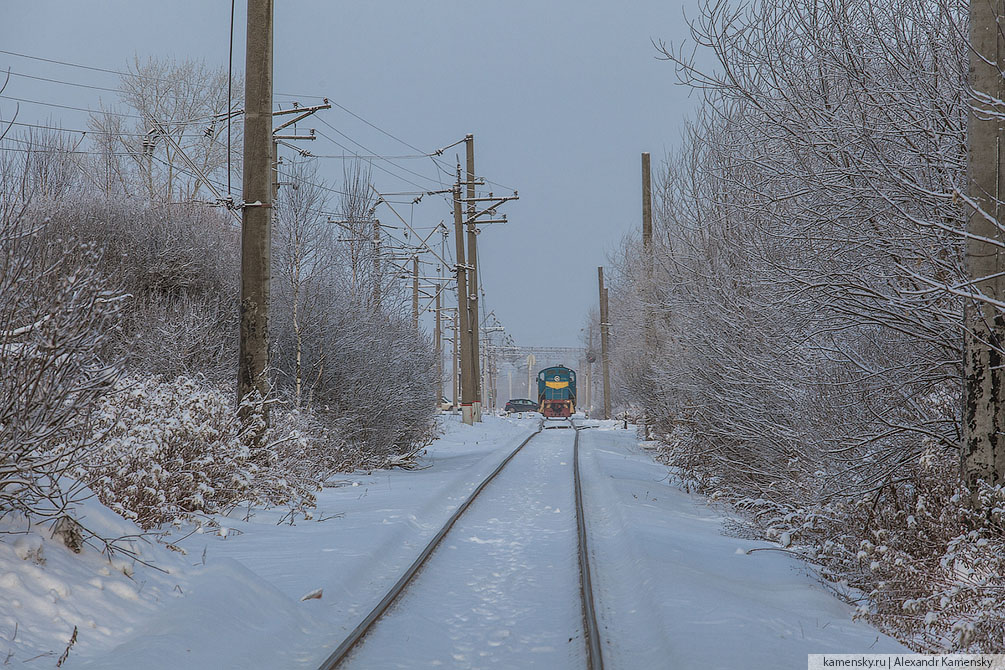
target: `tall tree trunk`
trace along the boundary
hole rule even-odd
[[[986,240],[1005,241],[1001,229],[1001,197],[1004,193],[1001,155],[1005,147],[1001,104],[996,107],[992,101],[1005,99],[1005,88],[1000,67],[1005,46],[996,21],[1002,14],[1003,0],[970,0],[970,85],[972,89],[971,109],[969,114],[967,188],[969,198],[977,208],[971,212],[968,227],[971,236],[967,246],[967,266],[974,289],[984,296],[999,301],[1005,300],[1005,282],[999,275],[1005,268],[1005,251],[999,246]],[[979,479],[994,484],[1005,482],[1005,361],[1002,350],[1005,339],[1005,321],[999,308],[978,300],[966,305],[965,316],[962,478],[973,492]]]

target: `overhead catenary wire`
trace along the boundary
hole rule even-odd
[[[423,157],[431,158],[436,169],[451,178],[453,174],[436,158],[446,150],[464,142],[463,138],[453,143],[429,153],[423,153],[421,149],[389,132],[334,100],[330,96],[312,95],[299,95],[284,93],[279,93],[275,95],[296,99],[315,98],[326,99],[334,106],[388,137],[417,152]],[[376,154],[353,140],[323,120],[323,122],[348,140],[370,152]],[[426,179],[437,182],[442,188],[444,184],[438,173],[436,181],[424,175],[416,175]],[[394,159],[391,157],[381,156],[389,161]],[[397,166],[406,171],[405,167]]]
[[[0,124],[32,128],[78,134],[113,135],[124,137],[147,137],[149,133],[138,133],[111,131],[106,131],[95,129],[82,130],[42,124],[35,124],[10,120],[0,119]],[[204,133],[182,133],[180,137],[202,137]]]
[[[56,153],[64,155],[74,155],[105,156],[109,155],[116,156],[133,156],[140,154],[137,152],[110,152],[106,153],[93,151],[86,151],[74,149],[54,148],[43,148],[37,147],[29,148],[7,147],[0,145],[0,151],[18,153],[32,154],[37,153]],[[11,139],[5,137],[5,141]]]
[[[48,82],[77,87],[111,92],[115,93],[119,93],[120,89],[73,82],[27,74],[11,70],[8,70],[7,73],[13,76]]]
[[[350,137],[322,118],[319,117],[319,121],[324,125],[344,138],[371,154],[378,154],[376,152]],[[402,166],[392,163],[396,167],[417,177],[436,183],[437,181],[427,176]],[[330,141],[348,151],[353,151],[330,137],[324,136]],[[408,183],[411,183],[421,189],[422,187],[406,179],[401,178]]]
[[[0,53],[12,56],[55,64],[117,75],[123,77],[129,77],[153,81],[164,82],[170,81],[166,79],[111,69],[85,65],[67,61],[63,61],[4,50],[0,50]]]
[[[423,152],[419,148],[403,140],[366,119],[333,100],[329,96],[311,95],[307,95],[299,96],[291,94],[277,93],[276,95],[293,98],[327,98],[332,104],[370,127],[395,140],[407,147],[417,152]]]
[[[368,155],[359,157],[369,160],[379,160],[390,162],[398,169],[421,179],[444,186],[439,173],[433,178],[392,162],[394,161],[416,158],[431,158],[438,172],[449,173],[435,157],[463,140],[433,152],[424,152],[417,147],[365,118],[334,100],[333,105],[372,128],[418,153],[414,155],[400,156],[392,156],[382,155],[367,148],[322,119],[320,121],[350,142],[362,148]],[[6,50],[0,50],[1,54],[98,72],[137,79],[161,82],[166,82],[171,80],[115,69],[99,67],[75,62],[54,59]],[[5,96],[10,99],[27,103],[85,112],[95,114],[99,113],[143,120],[143,116],[107,110],[99,112],[85,108],[37,100],[19,99],[12,96]],[[57,79],[38,77],[24,73],[18,73],[23,76],[32,77],[66,85],[75,85],[75,83]],[[385,169],[381,168],[390,175],[417,187],[423,188],[407,178]],[[114,92],[116,89],[79,83],[81,87]],[[229,69],[230,76],[232,76],[232,53],[233,29],[231,25],[230,44],[231,42],[230,57],[231,65]],[[176,124],[185,123],[197,123],[211,118],[204,117],[183,122],[172,122]],[[336,145],[359,156],[359,154],[328,137]],[[294,96],[290,94],[276,94],[286,97],[325,97],[323,96]],[[228,85],[228,97],[232,100],[231,84],[229,80]],[[67,132],[89,132],[68,130]],[[228,127],[230,124],[230,117],[228,116]],[[228,149],[228,156],[232,153]],[[230,139],[228,133],[228,145]]]
[[[391,163],[396,169],[442,187],[444,183],[440,173],[449,176],[450,172],[437,157],[447,149],[462,143],[463,139],[432,152],[426,152],[336,101],[331,101],[334,106],[373,129],[418,153],[403,155],[381,155],[345,134],[323,119],[321,123],[368,153],[360,154],[327,135],[322,136],[351,154],[353,158]],[[171,80],[117,69],[107,68],[0,49],[0,54],[133,79],[169,83]],[[146,137],[145,133],[116,132],[97,129],[85,130],[12,120],[0,122],[20,127],[33,128],[85,135],[116,135],[124,137]],[[97,110],[12,96],[1,96],[12,101],[97,114],[106,114],[126,118],[145,120],[142,116],[109,110]],[[13,71],[16,76],[81,88],[117,92],[116,88],[83,83]],[[398,164],[393,161],[430,158],[437,172],[435,178]],[[397,192],[403,195],[415,195],[419,197],[436,193],[385,167],[375,163],[374,167],[421,190],[413,192]],[[231,114],[227,114],[228,128],[228,177],[227,192],[231,192],[230,129]],[[164,121],[174,126],[204,122],[219,115],[215,115],[177,122]],[[233,21],[232,15],[229,58],[230,62],[229,77],[232,77]],[[318,184],[324,190],[341,195],[347,195],[338,189]],[[228,81],[228,109],[232,107],[232,82]],[[112,155],[137,156],[136,152],[113,152]],[[278,93],[279,96],[301,98],[326,96],[300,96]],[[185,133],[180,137],[199,137],[201,133]],[[322,158],[347,158],[330,154],[321,154]],[[72,153],[99,155],[98,152],[76,151]],[[219,181],[205,179],[220,187],[224,187]],[[6,147],[10,151],[29,151]],[[159,162],[163,162],[159,157],[153,157]],[[394,204],[410,204],[404,202]]]
[[[92,113],[97,113],[91,109],[62,104],[16,97],[7,95],[0,95],[0,99],[6,99],[22,103],[39,105],[64,109]],[[109,110],[101,110],[100,114],[105,114],[127,118],[143,119],[143,117],[138,115],[111,111]]]
[[[307,98],[328,98],[331,104],[375,130],[411,149],[417,153],[417,157],[428,157],[441,154],[445,150],[463,142],[463,139],[434,152],[428,153],[381,127],[327,96],[313,95],[297,95],[285,93],[276,93],[277,96],[300,99]],[[1,54],[77,68],[120,76],[159,82],[169,82],[172,80],[115,69],[98,67],[75,62],[65,61],[0,49]],[[117,92],[117,89],[41,77],[18,72],[16,75],[58,83],[113,92]],[[230,47],[231,55],[233,48],[233,0],[232,1]],[[423,175],[416,175],[423,178],[431,179]],[[232,71],[232,55],[230,71]],[[345,138],[356,143],[351,138]],[[391,160],[395,157],[385,157]]]

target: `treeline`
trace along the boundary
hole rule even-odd
[[[611,298],[619,385],[625,402],[644,414],[667,459],[690,484],[745,509],[768,536],[810,558],[862,614],[919,650],[952,649],[990,652],[1005,649],[1005,611],[1002,607],[1005,493],[1000,486],[969,492],[959,482],[961,385],[967,212],[959,195],[965,191],[968,57],[967,5],[955,0],[839,0],[764,0],[706,4],[691,25],[693,39],[715,62],[702,69],[685,49],[660,44],[660,53],[704,100],[679,150],[668,156],[659,182],[652,253],[630,239],[619,253]],[[971,510],[971,492],[983,500],[982,513]]]
[[[401,287],[374,271],[381,263],[362,231],[373,215],[368,165],[351,164],[339,189],[324,181],[309,161],[284,167],[274,229],[271,315],[273,394],[246,409],[260,421],[267,403],[272,420],[263,441],[259,425],[238,422],[235,404],[239,315],[240,225],[226,208],[209,206],[226,181],[226,75],[192,63],[134,62],[122,84],[121,106],[92,115],[89,140],[55,130],[7,126],[0,141],[0,514],[13,511],[44,516],[61,515],[83,486],[91,487],[105,503],[147,526],[192,513],[224,511],[241,502],[284,504],[307,514],[319,484],[334,471],[385,464],[427,443],[434,431],[436,357],[428,340],[412,326]],[[240,154],[240,117],[231,120],[233,151]],[[335,211],[357,237],[327,221]]]

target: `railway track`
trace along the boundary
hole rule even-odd
[[[530,442],[542,434],[544,427],[543,421],[540,427],[517,447],[480,483],[433,537],[416,559],[354,630],[342,641],[321,666],[319,670],[332,670],[341,667],[382,619],[391,607],[402,595],[430,560],[438,547],[454,526],[488,485],[497,477]],[[600,629],[597,619],[593,592],[579,462],[579,437],[581,429],[570,422],[574,431],[573,458],[573,486],[575,499],[579,582],[585,649],[586,669],[591,670],[602,670],[603,664]]]

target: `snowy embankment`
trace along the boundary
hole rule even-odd
[[[764,542],[724,535],[724,516],[706,506],[702,498],[683,492],[665,469],[640,448],[633,431],[603,429],[584,431],[581,444],[585,507],[590,538],[601,624],[606,630],[605,662],[614,668],[659,667],[744,669],[803,668],[810,653],[910,653],[906,648],[865,623],[852,620],[854,609],[830,595],[805,563],[781,551],[749,551],[771,547]]]
[[[313,521],[283,519],[285,511],[240,509],[229,517],[214,517],[220,528],[207,526],[176,529],[160,544],[136,539],[131,544],[152,567],[119,558],[111,565],[93,546],[76,555],[49,537],[48,529],[36,527],[30,536],[0,534],[0,667],[52,667],[68,645],[75,624],[79,634],[62,668],[243,668],[317,667],[331,645],[354,627],[466,495],[525,437],[535,430],[538,422],[494,420],[473,428],[458,425],[454,417],[445,417],[445,435],[430,447],[423,461],[428,469],[347,475],[319,494]],[[107,537],[139,535],[142,531],[92,500],[84,507],[82,522],[92,531]],[[42,545],[43,563],[20,559],[22,539]],[[0,522],[0,532],[20,533],[26,530],[8,518]],[[322,588],[322,598],[301,601],[301,597]]]
[[[461,501],[499,461],[536,427],[536,421],[487,418],[484,424],[469,428],[446,416],[445,435],[428,449],[422,470],[347,475],[319,495],[315,520],[288,522],[279,511],[243,510],[216,519],[220,527],[174,529],[166,541],[183,552],[143,540],[125,540],[152,567],[120,557],[110,563],[92,546],[75,555],[37,527],[29,534],[0,534],[0,664],[26,668],[53,667],[66,649],[75,625],[78,633],[63,668],[316,668],[341,638],[358,623]],[[901,648],[862,623],[851,622],[851,609],[829,596],[803,564],[778,551],[744,552],[763,543],[722,536],[722,517],[666,482],[666,471],[638,449],[631,430],[590,430],[583,434],[585,491],[601,613],[607,632],[612,667],[800,667],[809,651],[893,651]],[[108,537],[130,536],[140,531],[91,500],[84,510],[85,526]],[[24,531],[8,516],[0,531]],[[300,599],[320,590],[321,598]]]

